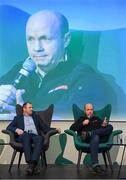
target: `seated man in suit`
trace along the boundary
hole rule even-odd
[[[26,162],[30,165],[29,166],[26,170],[28,174],[33,174],[39,173],[39,170],[37,168],[37,163],[39,159],[43,146],[44,139],[41,135],[41,131],[45,133],[46,133],[52,129],[53,128],[48,127],[44,122],[42,123],[40,123],[40,119],[39,118],[32,110],[32,104],[29,102],[27,102],[23,104],[23,113],[24,114],[15,116],[14,120],[8,125],[7,130],[9,130],[15,132],[17,136],[17,141],[22,143],[24,151],[25,157]],[[58,133],[60,133],[60,129],[56,129]],[[34,148],[33,149],[32,144],[34,144]]]
[[[101,141],[105,141],[111,133],[113,129],[112,125],[107,123],[106,118],[103,120],[102,120],[98,117],[95,116],[93,112],[93,105],[91,104],[86,104],[84,107],[85,115],[78,120],[73,124],[71,125],[70,129],[78,132],[79,136],[80,134],[82,139],[83,140],[89,143],[90,141],[90,147],[92,163],[92,169],[97,173],[103,173],[103,171],[101,167],[98,163],[98,152],[99,142]]]

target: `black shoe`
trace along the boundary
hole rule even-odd
[[[28,175],[32,175],[33,173],[34,168],[34,164],[33,163],[29,163],[27,169],[26,167],[26,172]]]
[[[105,171],[99,164],[99,166],[101,170],[101,171],[105,173]]]
[[[36,166],[33,170],[33,174],[35,175],[40,174],[40,168],[39,170]]]
[[[26,173],[29,175],[32,175],[33,173],[33,169],[31,167],[27,167],[26,169]]]
[[[92,167],[94,173],[95,172],[97,174],[103,174],[104,172],[104,171],[101,167],[100,165],[95,165],[97,166]]]

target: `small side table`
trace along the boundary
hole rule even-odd
[[[120,174],[121,170],[124,157],[126,148],[126,144],[118,144],[119,146],[123,146],[123,150],[121,160],[119,167],[117,178],[118,180],[120,178]],[[115,143],[114,145],[116,145]]]
[[[125,153],[126,147],[126,142],[125,144],[126,141],[123,141],[122,138],[119,140],[116,141],[118,142],[113,142],[112,146],[120,146],[118,147],[122,146],[123,148],[121,159],[121,160],[118,171],[117,178],[118,179],[120,179],[120,175],[123,161]]]

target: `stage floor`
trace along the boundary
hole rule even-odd
[[[25,171],[26,165],[20,165],[20,169],[17,169],[17,165],[13,165],[11,172],[8,172],[9,165],[0,165],[0,179],[117,179],[118,167],[120,166],[116,165],[115,164],[113,169],[114,171],[112,175],[109,166],[106,170],[105,174],[100,176],[93,173],[91,169],[83,165],[81,165],[79,169],[78,169],[76,165],[48,165],[48,168],[40,167],[41,171],[39,175],[31,175],[33,176],[26,175]],[[120,173],[120,178],[122,178],[126,179],[126,166],[122,166],[121,175]],[[103,168],[105,168],[104,165]]]

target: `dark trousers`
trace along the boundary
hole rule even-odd
[[[18,137],[17,141],[22,143],[25,157],[25,159],[27,163],[34,162],[38,162],[43,146],[44,138],[42,136],[28,133],[25,132],[24,134]]]
[[[111,133],[113,129],[112,125],[109,124],[107,127],[102,127],[98,129],[94,130],[91,131],[90,145],[90,149],[91,153],[92,164],[97,164],[98,162],[98,156],[99,146],[100,140],[101,142],[104,137],[108,137]]]

